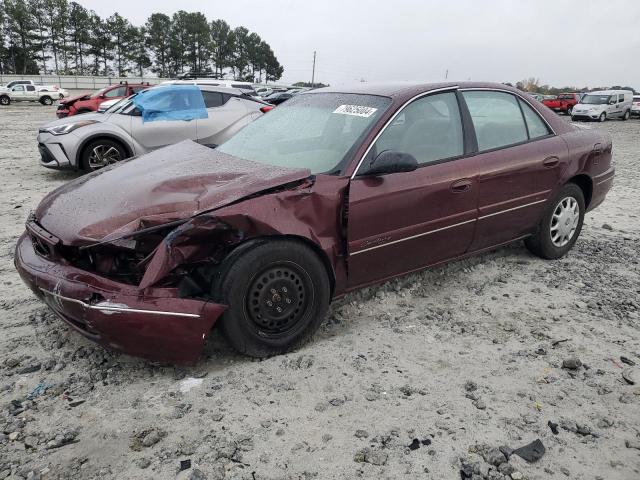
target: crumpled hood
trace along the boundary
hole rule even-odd
[[[221,207],[250,195],[310,177],[310,170],[269,166],[237,158],[187,140],[76,179],[48,194],[39,205],[35,213],[36,219],[41,226],[68,245],[82,245],[115,238],[139,229],[193,216],[201,212]]]
[[[86,93],[84,94],[71,97],[68,97],[59,101],[60,104],[66,105],[70,105],[79,100],[86,99],[90,98],[88,97],[91,95]]]

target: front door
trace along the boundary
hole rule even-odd
[[[464,138],[460,112],[455,92],[445,92],[422,97],[414,101],[398,113],[371,147],[350,185],[348,216],[348,281],[351,288],[414,270],[464,254],[472,241],[477,214],[477,181],[473,173],[475,157],[464,158]],[[412,154],[419,163],[415,171],[375,176],[367,174],[367,169],[376,156],[385,150]]]
[[[564,141],[553,134],[547,124],[528,104],[511,93],[495,91],[478,90],[462,92],[476,133],[479,153],[477,157],[479,198],[478,203],[478,220],[476,232],[471,249],[473,251],[507,242],[531,232],[545,209],[547,201],[557,186],[568,160],[568,150]]]

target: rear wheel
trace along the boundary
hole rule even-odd
[[[605,112],[602,112],[599,117],[599,122],[605,122],[607,117]]]
[[[48,106],[53,104],[53,100],[50,96],[46,95],[40,98],[40,103],[41,103]]]
[[[0,105],[6,106],[10,105],[11,101],[9,96],[5,95],[1,95],[3,96],[0,96]]]
[[[82,168],[87,171],[93,171],[117,162],[126,158],[126,154],[125,150],[121,144],[113,140],[107,139],[97,139],[89,143],[84,149],[81,158]]]
[[[622,118],[623,121],[627,121],[630,117],[630,112],[628,109],[624,114]]]
[[[573,107],[570,104],[567,108],[567,112],[566,110],[567,115],[571,116],[572,114]]]
[[[535,234],[525,240],[525,245],[533,254],[546,259],[557,259],[565,255],[574,245],[581,231],[584,219],[585,207],[584,195],[581,188],[575,184],[567,183],[548,205],[545,213],[538,226]]]
[[[229,306],[220,322],[221,331],[233,348],[244,354],[255,357],[265,357],[288,352],[305,343],[320,325],[326,313],[330,300],[330,287],[326,269],[317,254],[304,245],[294,241],[275,240],[263,243],[249,249],[227,266],[220,280],[213,287],[213,295]]]

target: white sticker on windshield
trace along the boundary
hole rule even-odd
[[[341,105],[333,111],[333,113],[365,117],[369,117],[374,114],[378,110],[375,108],[365,106],[353,105]]]

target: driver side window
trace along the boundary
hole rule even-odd
[[[463,131],[460,113],[455,93],[450,92],[431,95],[416,100],[403,109],[377,140],[364,164],[369,164],[378,155],[384,151],[393,151],[412,155],[417,161],[418,165],[424,165],[463,155],[464,151]]]

